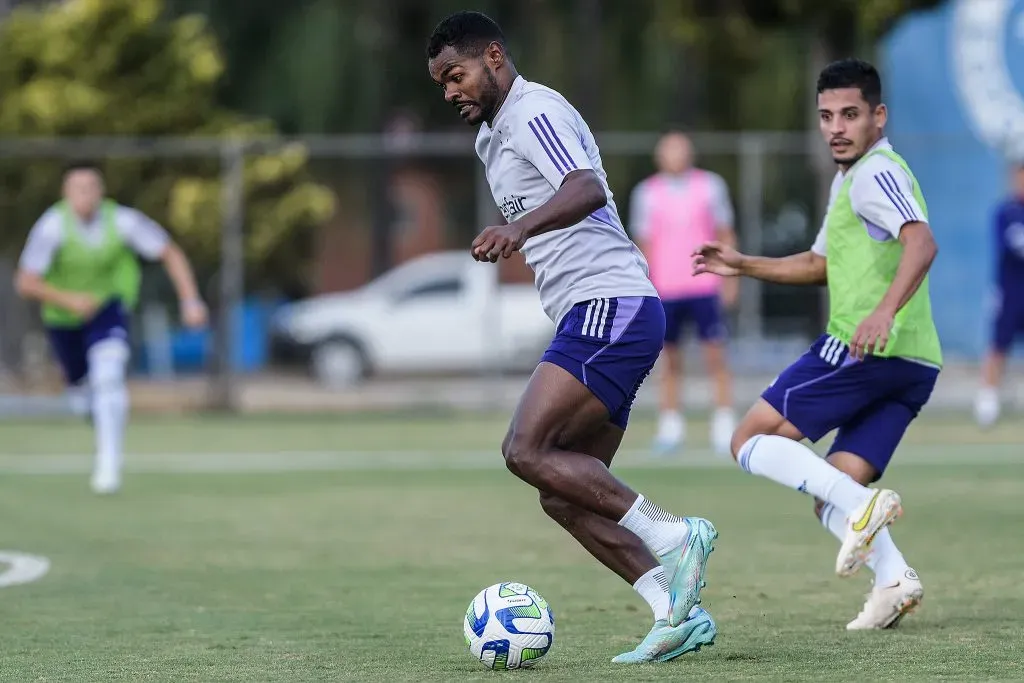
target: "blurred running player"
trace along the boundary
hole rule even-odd
[[[693,166],[693,150],[690,140],[681,132],[669,132],[658,141],[655,155],[658,172],[637,185],[631,196],[630,229],[650,265],[651,278],[663,302],[666,320],[666,331],[662,355],[660,414],[654,445],[655,453],[666,453],[678,448],[685,441],[686,423],[680,405],[679,377],[683,367],[681,340],[684,326],[694,326],[701,343],[706,367],[714,382],[715,409],[712,415],[710,441],[715,452],[728,454],[735,421],[732,407],[731,378],[726,357],[726,329],[722,306],[731,307],[737,299],[739,281],[711,276],[695,277],[689,266],[689,256],[701,243],[716,240],[734,247],[733,213],[727,185],[719,175]]]
[[[893,542],[887,527],[902,512],[900,497],[893,491],[866,487],[881,477],[907,428],[930,397],[942,364],[941,348],[932,317],[926,276],[938,250],[929,227],[922,191],[906,163],[894,150],[882,133],[888,117],[876,68],[860,60],[842,60],[826,66],[816,83],[820,129],[838,167],[825,220],[810,251],[781,258],[746,256],[723,244],[705,244],[695,255],[694,272],[753,277],[777,283],[828,285],[831,312],[826,333],[769,386],[741,422],[732,441],[734,457],[745,471],[767,477],[790,488],[815,496],[818,518],[842,542],[835,569],[840,576],[850,576],[866,563],[875,573],[874,587],[861,613],[846,626],[850,630],[891,628],[920,603],[924,587]],[[836,428],[838,433],[825,460],[800,443],[805,437],[814,443]]]
[[[641,253],[625,233],[610,193],[595,138],[577,111],[557,92],[519,76],[506,47],[502,31],[490,18],[475,12],[458,12],[441,21],[430,38],[427,51],[429,73],[464,121],[480,129],[475,143],[496,203],[508,223],[484,228],[472,245],[471,254],[479,261],[495,262],[520,250],[533,270],[543,307],[557,326],[557,333],[527,385],[501,448],[510,471],[539,490],[541,507],[607,567],[632,584],[651,606],[656,623],[637,649],[614,658],[616,662],[666,661],[713,641],[717,629],[708,613],[696,606],[709,553],[718,531],[705,519],[673,515],[620,482],[608,469],[622,438],[636,392],[659,356],[665,327],[664,313]]]
[[[993,425],[999,419],[1000,409],[999,387],[1005,372],[1006,358],[1015,339],[1024,333],[1024,159],[1012,169],[1012,195],[999,205],[994,216],[995,241],[997,252],[996,283],[997,310],[994,320],[991,345],[982,368],[982,385],[975,402],[975,416],[979,425],[986,427]]]
[[[40,302],[42,316],[53,349],[63,369],[66,381],[73,390],[81,389],[88,395],[95,433],[95,459],[91,484],[97,494],[113,493],[120,488],[123,457],[123,440],[129,408],[125,377],[130,351],[128,340],[129,313],[138,299],[141,273],[137,257],[162,261],[178,294],[183,322],[191,328],[205,325],[208,311],[200,298],[188,260],[163,229],[141,213],[104,198],[104,182],[99,167],[91,163],[75,163],[66,169],[63,180],[63,199],[44,213],[31,230],[16,273],[16,288],[22,297]]]

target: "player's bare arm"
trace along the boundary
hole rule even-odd
[[[24,299],[57,306],[80,316],[89,317],[96,311],[101,302],[94,296],[90,294],[65,290],[55,287],[45,281],[42,275],[20,268],[16,273],[14,282],[17,293]]]
[[[726,277],[736,277],[743,276],[780,284],[807,285],[823,285],[827,283],[826,268],[826,258],[812,251],[777,258],[746,255],[724,242],[716,241],[703,244],[693,254],[693,273],[697,275],[705,273],[715,274]]]
[[[534,236],[575,225],[607,204],[607,196],[595,172],[590,169],[580,169],[568,173],[556,193],[546,202],[520,219],[506,225],[486,227],[472,243],[472,254],[476,260],[496,262],[499,257],[507,258],[520,249],[526,240]]]
[[[938,247],[930,228],[925,222],[907,223],[900,232],[899,240],[904,247],[894,279],[875,311],[860,324],[854,334],[850,345],[851,353],[859,359],[876,351],[885,351],[896,315],[917,291],[926,276],[938,252]]]
[[[207,309],[200,296],[192,268],[185,254],[177,244],[170,242],[162,252],[160,259],[176,291],[181,309],[182,320],[185,325],[191,327],[200,327],[206,324],[208,316]]]

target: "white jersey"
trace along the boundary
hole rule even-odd
[[[874,154],[855,165],[849,193],[852,209],[862,222],[872,238],[881,241],[898,239],[903,225],[912,222],[927,222],[927,217],[914,196],[912,179],[900,165],[884,154]],[[814,253],[825,257],[827,253],[827,210],[826,217],[811,248]],[[838,194],[846,177],[840,170],[833,180],[830,191],[829,210]],[[883,137],[869,151],[881,149],[892,150],[892,145]]]
[[[43,276],[49,269],[65,237],[63,222],[65,217],[60,209],[51,206],[39,219],[31,229],[19,261],[20,270]],[[149,260],[157,260],[171,241],[167,232],[154,221],[135,209],[117,205],[114,214],[114,224],[123,241],[140,256]],[[105,227],[99,210],[90,222],[74,221],[74,228],[86,243],[98,243],[103,240]]]
[[[646,260],[624,230],[609,188],[596,142],[589,128],[577,111],[558,92],[519,76],[491,124],[482,124],[476,140],[476,152],[485,165],[487,178],[495,201],[508,222],[515,221],[550,200],[570,171],[589,169],[595,172],[608,198],[607,205],[575,225],[529,238],[522,249],[527,263],[533,270],[542,305],[547,315],[557,324],[574,304],[592,299],[634,296],[658,296],[649,278]]]

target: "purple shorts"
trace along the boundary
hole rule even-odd
[[[101,308],[90,321],[81,326],[68,328],[49,327],[47,331],[52,348],[63,369],[66,381],[70,385],[76,385],[86,377],[88,370],[87,354],[89,349],[97,343],[109,338],[128,339],[128,317],[120,301],[114,300]]]
[[[839,431],[829,452],[850,452],[866,459],[880,474],[884,471],[907,428],[929,399],[939,374],[937,368],[901,358],[885,358],[869,356],[861,362],[848,357],[848,346],[835,337],[824,335],[815,342],[806,353],[790,366],[762,393],[762,397],[777,410],[809,440],[815,442],[834,429]]]
[[[664,340],[666,344],[675,345],[681,340],[684,326],[691,324],[695,325],[699,340],[706,342],[723,340],[727,334],[719,296],[713,295],[700,297],[663,300],[666,322]]]
[[[555,364],[569,372],[590,390],[607,408],[611,422],[622,429],[626,428],[631,407],[639,388],[652,369],[661,351],[665,325],[664,309],[658,297],[620,297],[596,299],[575,304],[560,322],[555,336],[541,360]]]
[[[993,322],[992,339],[992,347],[996,352],[1007,353],[1015,340],[1024,334],[1024,306],[1019,303],[1009,303],[1004,295],[1000,292],[998,309]]]

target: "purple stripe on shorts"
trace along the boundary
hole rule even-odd
[[[793,392],[812,385],[830,378],[842,370],[842,369],[848,365],[844,362],[840,367],[824,375],[812,379],[790,388],[786,390],[783,400],[783,417],[788,418],[788,405],[789,395]]]
[[[621,297],[616,299],[617,305],[613,320],[610,334],[609,343],[614,343],[618,340],[635,317],[643,302],[643,297]]]

